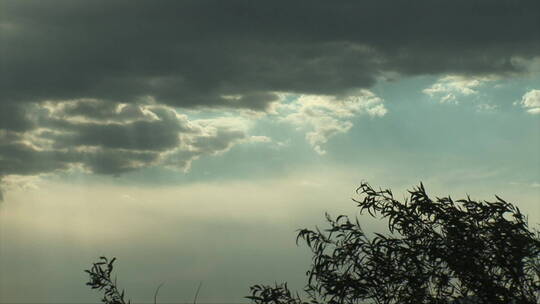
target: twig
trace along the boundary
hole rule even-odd
[[[197,289],[195,295],[194,299],[193,304],[197,304],[196,303],[198,296],[200,290],[203,282],[201,281],[199,284]]]
[[[154,294],[154,304],[157,304],[157,296],[160,289],[164,284],[165,283],[161,283],[156,289],[156,290]]]

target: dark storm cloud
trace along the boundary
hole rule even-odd
[[[109,148],[147,150],[164,150],[173,148],[180,144],[178,134],[180,130],[177,126],[162,122],[154,122],[138,121],[126,124],[116,123],[101,124],[93,123],[84,123],[72,124],[69,134],[56,136],[54,139],[64,146],[97,146]]]
[[[2,101],[32,101],[48,99],[92,98],[128,102],[150,95],[159,102],[185,107],[208,106],[242,107],[262,110],[273,100],[272,91],[339,94],[355,88],[372,86],[381,73],[390,72],[408,75],[443,73],[458,73],[473,74],[519,72],[521,67],[513,64],[513,57],[529,58],[540,53],[540,1],[489,1],[485,0],[433,1],[396,1],[382,0],[360,1],[198,1],[4,1],[2,5],[0,97]],[[236,99],[223,97],[229,95],[241,95]]]
[[[35,127],[35,125],[29,117],[27,117],[27,105],[10,102],[0,102],[0,130],[19,131],[23,131],[31,129]]]
[[[77,103],[71,107],[67,107],[56,113],[60,118],[53,117],[45,126],[49,125],[63,132],[48,134],[44,137],[54,140],[57,148],[80,146],[95,146],[104,148],[138,150],[147,150],[162,151],[174,148],[180,144],[179,132],[189,133],[193,131],[187,126],[187,121],[176,117],[172,111],[161,108],[155,109],[152,113],[156,119],[150,120],[121,121],[124,119],[140,119],[145,117],[141,110],[131,110],[116,112],[115,107],[111,107],[106,103],[102,103],[103,108],[93,105],[89,117],[79,112],[80,108],[79,104],[83,104],[82,108],[86,108],[86,103]],[[111,122],[89,122],[76,120],[77,117],[106,118],[115,120]]]
[[[94,173],[116,175],[143,167],[149,166],[158,157],[158,153],[135,151],[131,151],[108,149],[102,149],[85,151],[67,150],[40,150],[27,144],[19,142],[6,143],[0,145],[0,172],[4,175],[16,174],[17,175],[33,175],[45,173],[51,173],[56,171],[69,169],[72,165],[80,165]]]
[[[150,166],[156,161],[159,156],[158,153],[142,151],[132,151],[107,149],[105,150],[101,150],[96,153],[94,152],[80,153],[78,159],[81,162],[94,173],[100,174],[117,175],[126,172]]]
[[[116,110],[119,104],[110,102],[108,103],[102,100],[94,100],[96,99],[83,100],[85,99],[74,102],[70,102],[63,104],[60,115],[71,116],[79,116],[94,119],[107,119],[117,115]],[[126,112],[125,110],[120,112]]]
[[[0,171],[1,175],[13,174],[24,175],[30,175],[51,172],[62,169],[67,169],[71,160],[73,159],[73,156],[64,152],[54,151],[46,151],[38,150],[20,141],[10,141],[4,140],[0,145]],[[0,138],[5,139],[5,137],[0,137]]]

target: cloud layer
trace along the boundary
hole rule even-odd
[[[2,4],[1,42],[2,46],[2,74],[0,84],[0,98],[3,102],[90,98],[128,102],[151,95],[161,103],[185,107],[208,106],[240,107],[261,110],[278,97],[271,92],[280,91],[314,94],[340,94],[352,89],[371,87],[378,79],[395,75],[412,75],[445,73],[476,74],[521,72],[524,68],[523,61],[540,54],[540,40],[538,36],[540,5],[537,1],[455,1],[448,3],[429,1],[402,2],[373,0],[369,1],[349,1],[338,4],[322,1],[273,2],[259,3],[248,1],[173,1],[156,4],[152,1],[97,1],[83,2],[61,1],[11,1]],[[225,98],[232,95],[239,96],[235,99]]]
[[[379,81],[414,75],[456,75],[441,79],[438,87],[427,88],[426,93],[455,99],[455,94],[473,94],[476,87],[490,78],[527,72],[527,64],[540,55],[540,3],[536,1],[474,1],[462,0],[445,3],[429,0],[397,2],[388,0],[348,1],[337,4],[326,1],[256,2],[241,0],[225,1],[72,1],[9,1],[1,3],[0,40],[0,178],[9,175],[30,175],[80,168],[89,172],[115,175],[141,168],[159,165],[187,169],[192,161],[202,156],[222,153],[238,143],[270,140],[249,134],[249,122],[242,118],[191,119],[181,113],[185,110],[247,110],[258,113],[270,113],[281,106],[283,93],[302,97],[290,104],[282,119],[306,130],[306,138],[318,153],[324,154],[324,144],[335,134],[347,132],[352,127],[352,118],[364,112],[371,116],[383,116],[387,110],[377,96],[367,96],[365,92]],[[533,97],[524,98],[522,104],[531,113],[537,112]],[[481,82],[467,82],[476,78]]]
[[[73,168],[78,168],[95,173],[117,175],[124,172],[156,165],[164,165],[187,170],[192,160],[204,155],[218,154],[228,150],[236,143],[250,141],[261,141],[260,137],[251,138],[248,134],[249,125],[241,118],[192,120],[168,106],[158,105],[113,104],[93,99],[82,99],[59,102],[47,102],[42,105],[35,105],[32,115],[39,127],[26,132],[19,132],[8,130],[0,130],[0,172],[4,175],[26,175],[46,173]]]

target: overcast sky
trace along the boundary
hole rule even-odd
[[[97,303],[100,295],[86,287],[84,270],[101,255],[118,257],[118,279],[134,302],[151,302],[155,288],[161,283],[160,302],[190,302],[199,282],[203,281],[199,302],[244,302],[252,284],[288,281],[293,288],[302,289],[310,258],[306,248],[294,244],[296,229],[322,223],[323,213],[357,215],[351,196],[362,179],[377,187],[390,188],[401,197],[421,180],[432,195],[492,200],[494,193],[520,206],[534,227],[540,220],[540,1],[505,1],[501,0],[407,1],[372,0],[343,1],[0,1],[0,297],[0,303]],[[361,216],[365,230],[384,229],[386,224]]]

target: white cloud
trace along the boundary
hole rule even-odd
[[[372,117],[379,117],[384,116],[387,112],[382,99],[370,91],[366,90],[361,90],[355,93],[357,94],[340,97],[325,95],[302,95],[288,103],[284,102],[276,111],[285,117],[281,119],[294,125],[299,129],[306,129],[306,139],[316,152],[322,155],[326,153],[322,146],[334,135],[348,132],[353,126],[352,119],[360,115],[365,114]],[[291,97],[283,94],[282,99],[286,100]]]
[[[467,96],[478,94],[478,88],[484,85],[485,83],[497,80],[498,78],[494,76],[472,77],[457,75],[448,75],[439,79],[431,86],[423,90],[422,92],[430,97],[439,99],[439,103],[458,103],[458,97]]]
[[[256,143],[268,143],[272,142],[272,139],[270,137],[264,136],[250,136],[248,139],[249,142]]]
[[[533,89],[523,95],[521,100],[519,103],[528,113],[533,114],[540,114],[540,90],[536,89]]]
[[[476,107],[477,112],[491,112],[495,111],[498,107],[497,105],[485,103],[480,103],[482,104],[478,104]]]

